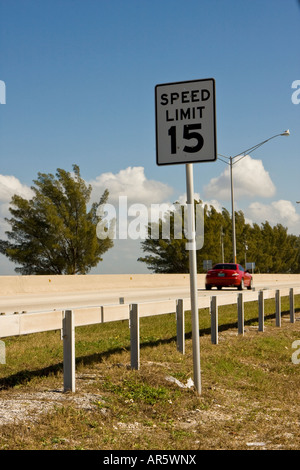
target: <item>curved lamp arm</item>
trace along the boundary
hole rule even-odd
[[[232,163],[233,164],[237,163],[243,158],[251,153],[255,150],[269,141],[279,136],[289,136],[290,134],[289,128],[288,130],[284,131],[283,133],[277,134],[253,146],[239,153],[232,157],[228,157],[224,155],[220,154],[217,154],[224,158],[231,159]],[[233,158],[234,159],[238,157],[241,157],[237,160],[233,162]],[[226,163],[229,163],[225,161],[221,158],[219,159],[223,161]]]

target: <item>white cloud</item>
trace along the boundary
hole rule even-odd
[[[218,201],[215,199],[207,200],[203,200],[203,199],[199,193],[194,193],[194,199],[197,200],[202,201],[204,206],[206,205],[209,206],[213,206],[217,212],[222,212],[222,206],[219,201]],[[181,204],[186,204],[187,199],[187,195],[186,193],[181,195],[177,198],[177,201]]]
[[[31,188],[21,183],[16,177],[9,175],[0,175],[0,238],[5,237],[5,231],[10,229],[9,224],[4,219],[10,217],[9,208],[11,199],[13,195],[17,194],[24,198],[29,199],[33,196],[33,192]]]
[[[211,200],[203,201],[204,205],[211,206],[213,206],[216,211],[221,213],[223,208],[221,204],[216,200],[215,199]]]
[[[92,199],[98,201],[106,188],[109,192],[109,203],[117,203],[119,196],[127,196],[129,204],[136,203],[140,203],[149,206],[152,204],[165,202],[171,195],[173,191],[171,187],[164,183],[154,180],[147,179],[143,167],[129,167],[116,174],[110,172],[102,174],[96,177],[96,179],[89,182],[93,186]]]
[[[143,263],[137,263],[136,259],[142,255],[140,239],[134,240],[129,237],[129,234],[132,221],[132,216],[139,219],[138,206],[144,205],[148,214],[148,219],[146,214],[143,227],[139,227],[142,233],[151,217],[155,217],[155,210],[159,210],[151,207],[152,204],[157,204],[162,209],[167,210],[171,205],[168,201],[174,190],[168,185],[155,180],[149,180],[145,175],[144,167],[128,167],[115,174],[110,172],[101,174],[88,183],[92,185],[92,201],[98,201],[106,188],[109,192],[108,204],[115,206],[117,219],[116,224],[116,229],[117,237],[114,241],[114,248],[110,250],[108,256],[104,256],[103,262],[98,265],[94,272],[109,273],[117,272],[122,273],[127,272],[149,272]],[[118,212],[120,201],[119,196],[126,196],[126,215],[125,228],[120,226],[120,221],[118,217]],[[119,240],[120,235],[126,239]],[[124,214],[124,206],[121,213]]]
[[[248,155],[233,166],[234,197],[238,199],[242,198],[265,197],[272,197],[275,193],[275,187],[268,173],[264,168],[262,161],[260,160],[253,159]],[[223,200],[230,200],[230,169],[228,165],[219,177],[212,178],[208,185],[204,186],[204,193],[206,198],[217,198]]]
[[[187,203],[187,194],[185,193],[181,195],[177,198],[177,202],[178,202],[183,205]],[[199,193],[194,193],[194,199],[197,200],[202,200]]]
[[[25,198],[30,198],[33,196],[33,192],[31,188],[21,183],[16,177],[7,175],[0,175],[0,202],[7,202],[9,203],[13,195],[16,194]]]
[[[279,223],[288,228],[290,233],[298,235],[300,228],[300,215],[296,211],[296,209],[292,202],[287,200],[277,200],[279,201],[274,201],[269,204],[263,204],[259,202],[251,203],[246,211],[247,217],[253,221],[257,223],[261,223],[267,221],[273,226]]]

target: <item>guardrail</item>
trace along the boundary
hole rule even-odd
[[[130,304],[107,305],[96,307],[77,308],[72,310],[55,310],[46,312],[20,313],[12,315],[0,315],[0,338],[37,333],[54,330],[61,330],[63,342],[63,361],[64,391],[75,391],[75,327],[124,320],[129,320],[130,332],[130,352],[132,369],[139,369],[140,361],[139,319],[143,317],[165,314],[175,313],[177,325],[177,350],[185,354],[185,331],[184,324],[185,312],[191,310],[190,299],[182,299]],[[244,334],[244,302],[258,301],[258,331],[264,331],[264,299],[275,298],[276,306],[275,310],[276,326],[281,326],[281,297],[289,296],[290,312],[290,321],[295,323],[294,295],[300,294],[300,288],[286,288],[282,289],[253,291],[228,294],[220,296],[199,296],[198,301],[198,309],[209,308],[211,315],[211,340],[213,344],[218,344],[218,306],[237,304],[238,334]]]

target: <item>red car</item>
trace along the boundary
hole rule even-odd
[[[220,290],[223,287],[236,287],[241,290],[245,287],[250,290],[252,289],[253,285],[253,280],[252,276],[249,272],[244,270],[244,269],[241,265],[232,263],[220,263],[215,265],[212,269],[207,272],[205,283],[205,288],[208,290],[215,286]]]

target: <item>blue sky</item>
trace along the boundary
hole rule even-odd
[[[225,155],[234,155],[288,128],[292,135],[272,140],[236,166],[236,210],[242,209],[249,221],[281,223],[298,236],[300,229],[300,190],[299,186],[300,166],[300,105],[292,102],[292,83],[300,78],[299,48],[300,40],[300,6],[297,0],[42,0],[0,0],[0,79],[6,83],[6,105],[0,105],[0,211],[2,232],[11,194],[15,192],[26,195],[38,172],[55,172],[57,168],[71,170],[74,163],[80,166],[82,177],[95,186],[94,198],[107,186],[111,194],[111,202],[116,202],[119,192],[131,194],[133,200],[146,204],[153,202],[172,202],[183,196],[186,190],[184,165],[161,167],[156,166],[154,89],[156,84],[214,77],[216,84],[217,136],[218,152]],[[201,199],[230,210],[227,165],[217,162],[194,164],[194,189]],[[95,272],[144,272],[146,268],[136,261],[136,249],[127,241],[108,252]],[[1,256],[0,274],[14,274],[14,266]]]

